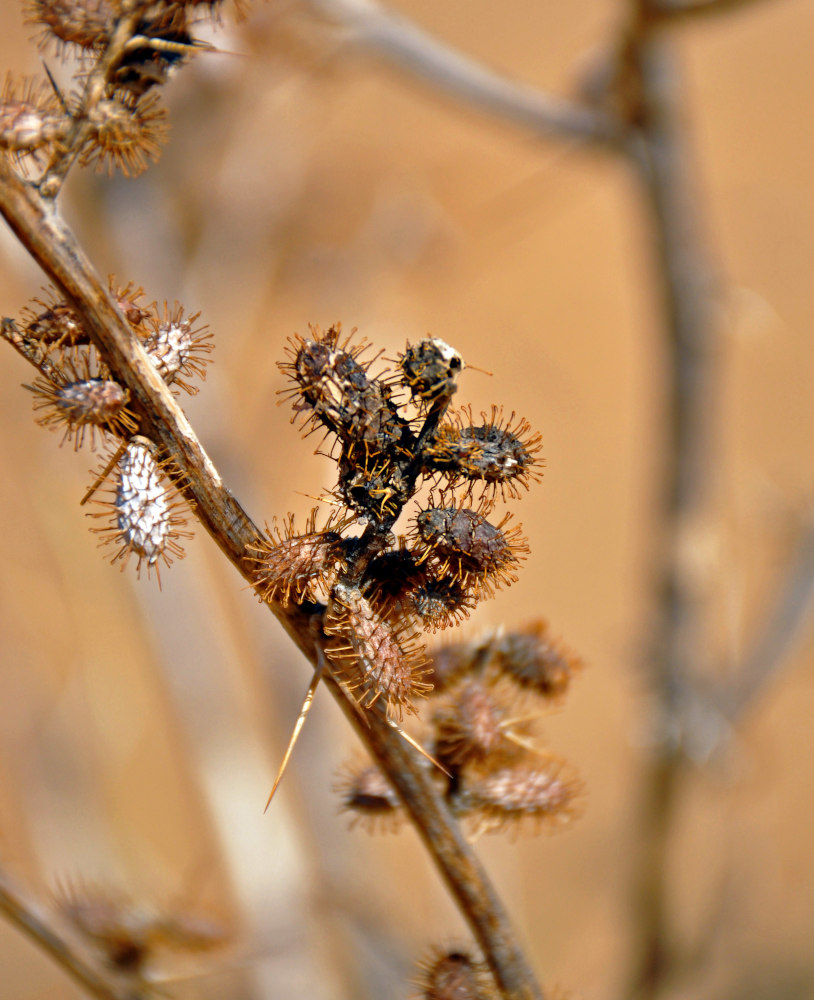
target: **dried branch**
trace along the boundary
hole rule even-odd
[[[141,429],[166,450],[185,478],[185,490],[195,505],[195,514],[233,565],[248,581],[252,579],[244,556],[248,546],[256,544],[262,533],[225,486],[184,415],[56,209],[33,186],[22,181],[5,162],[0,159],[0,211],[29,253],[83,317],[89,336],[118,380],[130,390],[131,406],[141,421]],[[336,683],[328,683],[346,714],[401,796],[431,856],[479,942],[505,1000],[543,1000],[542,994],[519,946],[512,926],[483,870],[434,787],[424,761],[391,729],[381,711],[367,711],[363,721],[354,702],[350,702]],[[299,648],[314,666],[319,661],[317,645],[322,641],[320,606],[311,615],[295,605],[285,608],[276,603],[270,608]]]
[[[389,11],[370,0],[304,0],[311,9],[344,29],[350,42],[373,52],[436,91],[529,131],[536,136],[566,138],[590,145],[614,145],[620,138],[614,121],[598,111],[544,94],[537,88],[510,80],[436,39],[402,16]]]
[[[683,19],[690,19],[698,16],[715,15],[731,13],[754,5],[762,0],[657,0],[652,5],[652,12],[654,16],[662,20],[677,21]]]
[[[4,871],[0,870],[0,912],[15,926],[33,941],[70,975],[89,994],[102,1000],[143,1000],[145,993],[136,987],[131,978],[127,981],[103,964],[101,960],[92,958],[42,905],[17,885]]]
[[[654,590],[657,604],[645,665],[653,697],[653,740],[642,781],[641,828],[637,867],[633,882],[633,911],[638,940],[628,990],[631,997],[657,997],[674,965],[668,921],[667,852],[684,766],[682,723],[699,651],[703,650],[700,600],[695,580],[681,568],[688,564],[683,551],[706,504],[714,466],[716,382],[715,358],[716,354],[712,306],[713,271],[701,234],[687,146],[680,121],[683,103],[672,52],[664,33],[652,31],[651,5],[640,0],[624,50],[638,100],[629,150],[641,187],[653,244],[654,278],[660,287],[661,309],[669,356],[664,375],[666,401],[665,432],[655,540]]]
[[[814,524],[809,524],[801,533],[782,576],[782,581],[775,589],[776,595],[773,606],[741,667],[737,670],[729,684],[722,687],[715,700],[720,711],[731,724],[737,723],[776,674],[799,639],[814,609]]]

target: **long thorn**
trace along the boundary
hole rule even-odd
[[[442,771],[447,777],[452,778],[452,774],[424,748],[392,719],[388,717],[387,720],[388,725],[392,728],[410,745],[415,749],[431,763]]]
[[[129,441],[123,441],[106,466],[94,482],[80,501],[80,505],[85,505],[90,499],[99,487],[106,479],[114,467],[119,461],[123,455],[128,445]]]
[[[264,809],[264,814],[269,807],[286,769],[293,750],[313,701],[315,693],[322,675],[325,665],[322,659],[320,663],[315,670],[300,711],[283,758]]]

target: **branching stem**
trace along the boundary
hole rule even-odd
[[[131,406],[140,421],[140,431],[158,443],[175,462],[185,479],[196,515],[229,560],[249,582],[254,582],[245,556],[248,546],[256,545],[263,535],[222,481],[187,420],[77,242],[51,202],[44,200],[34,186],[24,182],[0,159],[0,211],[20,241],[82,317],[90,337],[118,381],[130,390]],[[504,1000],[543,1000],[543,995],[518,944],[515,931],[485,873],[434,786],[424,761],[390,728],[382,711],[370,710],[361,721],[356,706],[329,675],[324,678],[356,730],[399,793],[441,875],[466,918],[488,961]],[[314,668],[320,661],[318,645],[322,642],[321,615],[275,604],[270,608]]]

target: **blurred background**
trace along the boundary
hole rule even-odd
[[[231,54],[201,56],[165,87],[173,132],[159,164],[134,181],[75,172],[62,198],[63,211],[100,272],[144,286],[147,301],[179,301],[210,325],[217,347],[208,380],[183,406],[225,481],[256,521],[307,510],[331,481],[332,465],[301,439],[277,397],[284,340],[310,323],[354,325],[389,356],[430,332],[494,375],[466,372],[456,401],[515,410],[544,434],[545,478],[515,509],[532,547],[519,583],[478,608],[458,636],[543,618],[587,663],[563,708],[542,722],[547,743],[579,769],[588,789],[583,817],[552,837],[482,837],[477,846],[544,984],[588,1000],[618,997],[637,938],[630,902],[647,691],[639,666],[653,606],[651,554],[656,485],[663,449],[664,338],[641,193],[622,161],[555,140],[542,142],[460,106],[346,46],[341,35],[294,2],[259,4],[244,24],[227,19],[215,42]],[[159,972],[174,998],[273,999],[406,998],[414,961],[432,945],[466,942],[465,930],[411,830],[376,838],[349,826],[330,787],[357,743],[328,694],[321,690],[281,790],[267,815],[261,811],[311,673],[292,645],[201,530],[158,586],[107,564],[78,504],[98,459],[68,447],[32,421],[28,365],[4,348],[0,369],[0,856],[7,871],[45,899],[65,883],[110,887],[151,905],[195,913],[223,927],[232,944],[219,954],[167,959]],[[770,604],[814,497],[814,301],[814,80],[810,64],[814,9],[802,0],[768,1],[675,28],[704,227],[721,283],[716,308],[721,336],[714,498],[694,553],[707,573],[712,646],[723,670],[737,666]],[[814,998],[814,836],[814,636],[807,631],[722,753],[687,774],[673,821],[669,852],[670,918],[676,948],[701,957],[671,989],[673,998]],[[560,95],[577,91],[622,24],[621,4],[575,0],[570,3],[399,0],[398,8],[432,33],[511,77]],[[0,926],[0,1000],[69,999],[81,994],[49,960],[5,923]],[[46,282],[4,226],[0,232],[0,312],[14,317]],[[38,73],[41,57],[14,1],[0,12],[0,61],[15,73]]]

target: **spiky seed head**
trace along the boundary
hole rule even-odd
[[[137,973],[142,971],[150,955],[148,932],[151,916],[145,908],[137,906],[122,893],[100,888],[89,884],[84,884],[80,887],[73,886],[56,894],[56,903],[63,916],[75,927],[78,932],[100,951],[111,965],[124,972]]]
[[[352,813],[350,827],[361,826],[370,833],[395,831],[404,819],[401,801],[379,766],[369,761],[347,762],[338,775],[333,788],[340,796],[342,810]]]
[[[71,123],[61,107],[52,87],[47,82],[33,78],[17,78],[9,73],[5,79],[0,98],[0,149],[9,152],[19,163],[26,154],[36,154],[51,144],[58,145],[66,136]]]
[[[143,334],[143,325],[153,314],[153,310],[140,304],[140,300],[145,295],[144,290],[141,286],[137,286],[131,281],[123,286],[118,285],[114,275],[110,275],[108,280],[110,292],[119,308],[132,328],[136,331]]]
[[[316,600],[320,595],[327,596],[339,572],[347,569],[345,549],[340,533],[343,524],[332,515],[321,529],[316,528],[318,511],[315,507],[309,515],[304,532],[296,531],[294,515],[290,513],[280,526],[274,521],[271,529],[267,528],[266,538],[248,551],[246,559],[251,566],[255,587],[264,603],[278,602],[286,606]]]
[[[62,299],[53,286],[47,286],[44,299],[34,298],[21,312],[21,325],[27,336],[44,344],[49,350],[63,352],[71,348],[84,347],[91,342],[81,317],[69,303]],[[108,280],[110,293],[134,331],[141,336],[145,336],[144,323],[154,313],[138,303],[144,294],[143,289],[129,282],[124,286],[118,286],[114,275],[110,275]]]
[[[95,447],[95,431],[105,431],[121,437],[132,435],[137,426],[134,414],[126,408],[130,392],[112,379],[91,376],[86,362],[83,371],[77,371],[77,365],[70,364],[63,369],[55,369],[52,377],[42,376],[26,387],[34,393],[34,409],[41,412],[36,421],[49,429],[64,428],[62,443],[72,440],[76,450],[82,446],[88,430],[92,448]]]
[[[157,161],[168,134],[167,114],[156,93],[137,100],[113,98],[104,98],[90,108],[89,119],[92,130],[80,156],[80,164],[85,165],[94,164],[97,170],[112,176],[118,167],[126,177],[134,177],[144,172],[151,163]]]
[[[479,642],[463,642],[435,646],[430,649],[428,679],[432,682],[434,692],[439,693],[447,691],[467,674],[476,670],[483,664],[482,652]]]
[[[433,715],[436,754],[443,763],[459,768],[465,765],[515,756],[518,747],[507,738],[508,702],[503,691],[478,679],[472,678],[455,685]]]
[[[419,963],[419,977],[414,981],[420,992],[414,1000],[496,1000],[497,996],[491,977],[485,964],[475,960],[469,951],[462,949],[435,949],[430,955]]]
[[[399,361],[403,382],[408,388],[414,400],[422,404],[432,404],[451,397],[457,390],[457,380],[464,366],[462,357],[455,349],[441,339],[429,337],[422,340],[416,345],[408,345]]]
[[[224,927],[211,919],[181,912],[167,912],[135,902],[123,892],[87,883],[60,888],[54,895],[56,906],[65,918],[118,970],[132,974],[141,974],[157,952],[196,953],[222,946],[228,937]]]
[[[415,519],[415,550],[420,561],[431,557],[441,573],[448,573],[466,587],[476,585],[487,596],[502,585],[508,585],[517,579],[514,570],[528,551],[528,546],[519,526],[505,529],[511,517],[508,513],[498,525],[491,524],[481,512],[470,508],[449,506],[430,506],[418,513]]]
[[[206,325],[195,327],[200,312],[185,318],[183,306],[176,302],[171,310],[165,301],[162,318],[154,317],[150,320],[150,331],[144,342],[144,347],[157,370],[166,383],[178,386],[190,394],[198,393],[198,387],[186,380],[194,377],[206,379],[206,366],[212,361],[208,356],[214,348],[211,334]]]
[[[396,618],[401,615],[414,613],[410,605],[411,594],[418,588],[426,584],[429,578],[425,567],[419,565],[413,555],[406,547],[405,540],[400,537],[397,548],[382,553],[371,560],[365,572],[363,592],[375,608],[388,617]]]
[[[66,303],[58,300],[46,301],[35,299],[21,312],[21,322],[26,335],[41,342],[50,349],[58,350],[88,344],[89,340],[87,332],[80,318],[74,309]]]
[[[280,363],[279,368],[296,384],[292,389],[284,390],[284,396],[293,397],[295,416],[303,412],[308,415],[303,426],[309,432],[319,423],[339,437],[345,446],[343,459],[350,473],[362,471],[368,474],[383,461],[387,461],[387,451],[396,434],[407,425],[399,418],[387,384],[368,375],[372,361],[362,362],[358,359],[368,345],[364,340],[356,344],[351,343],[355,330],[348,337],[342,338],[341,325],[337,324],[323,333],[319,327],[311,327],[311,338],[296,336],[289,341],[286,352],[290,360]]]
[[[368,384],[367,373],[371,362],[361,363],[359,358],[369,345],[363,340],[353,343],[355,327],[348,336],[343,337],[341,324],[337,323],[324,332],[317,324],[309,326],[310,336],[306,337],[296,334],[288,340],[285,349],[287,360],[277,364],[280,370],[295,383],[294,396],[302,396],[305,405],[294,409],[322,405],[327,411],[332,404],[336,405],[344,393],[364,390]]]
[[[40,44],[42,48],[54,39],[60,52],[69,44],[84,49],[99,48],[107,44],[117,10],[113,0],[26,0],[24,9],[26,22],[43,26]]]
[[[473,819],[477,833],[497,831],[513,828],[519,830],[528,824],[536,831],[541,829],[554,830],[571,821],[577,813],[582,785],[573,772],[562,760],[552,757],[544,759],[529,753],[517,762],[498,766],[467,770],[459,793],[458,804],[462,812]]]
[[[121,561],[122,569],[132,555],[137,559],[137,575],[146,566],[149,576],[154,570],[160,586],[160,562],[169,566],[174,558],[179,559],[185,555],[178,539],[191,537],[191,533],[182,528],[186,523],[185,508],[178,477],[173,478],[171,463],[159,461],[157,445],[144,437],[136,436],[131,439],[115,468],[110,499],[95,501],[103,510],[90,516],[112,518],[113,523],[107,527],[92,529],[102,535],[101,545],[112,543],[118,546],[110,562]]]
[[[482,487],[481,496],[494,498],[499,494],[502,499],[518,497],[520,487],[528,489],[531,482],[540,480],[542,463],[538,455],[541,448],[541,434],[532,432],[526,419],[516,419],[514,412],[505,420],[499,407],[493,407],[491,417],[481,414],[482,423],[474,424],[471,408],[465,408],[439,428],[424,453],[425,469],[428,473],[442,473],[453,486],[461,480],[469,483],[467,494],[471,495],[478,484]]]
[[[458,580],[429,575],[426,580],[409,593],[408,598],[409,605],[426,630],[434,632],[458,625],[467,618],[477,602],[477,595],[468,589]]]
[[[336,583],[324,619],[323,630],[330,639],[325,651],[336,675],[351,691],[358,692],[358,700],[363,707],[371,707],[380,699],[386,703],[389,714],[401,719],[403,712],[416,713],[412,698],[426,696],[431,687],[425,680],[426,671],[423,648],[417,641],[417,636],[408,624],[383,618],[357,588],[343,583]]]
[[[495,667],[509,677],[516,683],[547,699],[555,700],[565,695],[573,677],[583,666],[582,659],[553,637],[546,621],[538,620],[522,630],[496,634],[491,645],[491,654]]]

